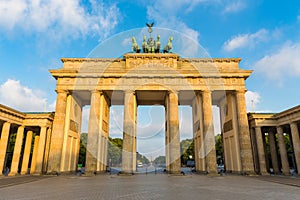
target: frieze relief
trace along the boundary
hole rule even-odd
[[[177,69],[177,60],[176,60],[172,58],[147,58],[143,59],[139,58],[133,59],[135,58],[127,58],[126,61],[126,69],[130,69],[135,68],[142,65],[148,68],[150,68],[154,67],[154,68],[169,67],[176,69]]]

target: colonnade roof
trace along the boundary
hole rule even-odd
[[[299,122],[300,120],[300,105],[299,105],[297,106],[296,106],[278,113],[256,113],[254,112],[248,113],[248,119],[251,126],[277,126],[287,124],[289,124],[293,122]]]
[[[53,120],[54,116],[54,112],[22,112],[9,107],[4,105],[0,104],[0,120],[3,122],[7,122],[12,123],[17,125],[32,126],[50,126]]]

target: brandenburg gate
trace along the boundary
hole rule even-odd
[[[56,91],[57,99],[50,148],[47,173],[57,173],[75,171],[78,158],[80,132],[83,106],[90,105],[86,165],[86,172],[96,173],[106,170],[109,129],[110,105],[124,105],[122,165],[122,173],[134,173],[136,169],[136,138],[137,106],[142,105],[163,105],[165,109],[165,136],[166,170],[170,173],[180,173],[181,169],[180,154],[180,142],[178,105],[188,105],[192,107],[194,143],[195,147],[195,163],[197,171],[213,174],[217,172],[212,105],[219,105],[223,130],[224,147],[226,170],[239,173],[254,173],[254,168],[245,99],[245,81],[250,75],[252,71],[239,68],[240,59],[232,58],[219,59],[201,58],[188,59],[182,58],[177,54],[168,52],[164,53],[146,52],[140,53],[136,48],[134,52],[124,54],[122,58],[111,59],[105,58],[62,58],[63,68],[49,71],[57,81]]]

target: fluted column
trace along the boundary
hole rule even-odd
[[[276,145],[275,136],[274,132],[270,130],[268,134],[270,149],[270,151],[272,163],[274,174],[279,174],[279,167],[277,154],[277,150]]]
[[[62,155],[62,151],[64,135],[64,131],[66,114],[66,107],[68,92],[64,90],[57,90],[57,97],[56,104],[55,117],[54,117],[51,141],[50,151],[49,155],[48,170],[49,173],[60,172],[61,159]]]
[[[280,152],[282,167],[282,173],[285,175],[289,175],[290,173],[289,168],[289,164],[287,154],[286,146],[284,142],[284,138],[283,131],[282,127],[278,126],[280,127],[277,127],[278,139],[279,148]]]
[[[297,171],[299,175],[300,173],[300,145],[299,132],[298,127],[296,122],[292,122],[290,125],[291,129],[292,138],[294,153],[297,167]]]
[[[212,101],[211,92],[209,91],[204,91],[202,92],[203,106],[203,120],[204,138],[205,144],[206,162],[206,166],[208,173],[213,174],[217,174],[217,168],[216,155],[215,144],[214,129],[213,122],[212,105]]]
[[[169,144],[170,142],[169,137],[170,139],[169,134],[170,136],[169,127],[169,114],[170,116],[169,109],[169,102],[168,95],[166,95],[165,102],[165,122],[166,120],[165,127],[165,146],[166,162],[166,170],[169,174],[170,170],[170,155],[169,152],[170,154],[169,146],[170,148]]]
[[[123,139],[122,160],[122,172],[125,173],[134,173],[134,172],[136,168],[136,163],[134,163],[136,160],[136,141],[135,143],[136,137],[136,121],[137,107],[136,96],[134,92],[135,91],[125,91],[124,104],[124,116],[123,135]]]
[[[32,131],[28,131],[26,135],[25,149],[24,150],[22,162],[21,173],[23,175],[27,173],[28,171],[28,166],[30,154],[31,149],[32,137],[33,133]]]
[[[40,134],[39,142],[38,147],[37,155],[36,160],[36,168],[35,173],[37,174],[41,174],[42,172],[43,167],[43,163],[45,148],[46,137],[47,131],[47,127],[41,127]]]
[[[30,174],[34,174],[36,169],[36,160],[38,152],[38,148],[40,136],[35,136],[33,151],[32,156],[30,171]]]
[[[195,97],[193,101],[193,127],[194,139],[195,159],[196,171],[198,171],[202,172],[206,171],[205,156],[205,148],[203,140],[203,129],[202,125],[203,119],[202,100],[201,93],[197,92],[196,91]]]
[[[251,145],[249,128],[246,108],[245,93],[245,91],[236,91],[236,96],[237,112],[238,130],[240,146],[240,151],[242,167],[242,172],[254,174],[254,171],[253,158]]]
[[[52,130],[50,126],[47,131],[46,142],[45,149],[45,153],[43,163],[43,172],[47,172],[48,165],[49,153],[50,149],[51,137]]]
[[[86,171],[89,172],[93,172],[97,171],[98,154],[99,134],[99,123],[100,111],[101,101],[100,103],[101,96],[101,92],[96,90],[92,91],[91,98],[90,114],[88,128],[88,136],[86,154]]]
[[[20,158],[21,151],[22,147],[23,138],[24,134],[24,126],[19,126],[18,129],[16,139],[15,146],[14,148],[12,161],[11,165],[10,176],[13,176],[18,174],[18,169]]]
[[[170,167],[170,173],[175,174],[179,173],[181,172],[180,151],[180,140],[179,129],[178,108],[178,93],[173,91],[170,91],[168,95],[169,103],[169,149],[170,161],[169,159]]]
[[[0,144],[0,173],[2,173],[4,166],[5,159],[6,155],[6,153],[8,142],[10,129],[11,123],[7,122],[6,121],[3,125],[2,130]]]
[[[267,174],[266,159],[266,157],[264,147],[263,139],[262,134],[261,127],[257,127],[255,128],[256,136],[257,148],[259,161],[260,171],[261,174],[263,175]]]

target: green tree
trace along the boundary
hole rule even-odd
[[[87,139],[87,135],[89,134],[85,133],[81,133],[80,138],[80,143],[79,158],[78,164],[82,164],[83,168],[85,166],[86,158],[86,153]]]
[[[195,156],[194,149],[194,143],[193,139],[185,139],[187,140],[182,140],[180,143],[181,160],[182,165],[187,163],[187,160],[194,160]]]
[[[142,162],[144,164],[149,164],[150,161],[149,160],[146,156],[144,156],[137,152],[137,162]]]
[[[222,136],[221,134],[217,134],[215,137],[216,146],[216,150],[217,162],[220,163],[222,159],[222,164],[223,162],[223,143]]]
[[[166,157],[164,156],[159,156],[155,158],[153,162],[153,163],[158,165],[165,164],[166,164]]]
[[[108,162],[110,162],[112,163],[108,163],[112,166],[116,166],[121,164],[122,160],[122,152],[123,140],[120,138],[110,138],[109,136],[108,153]]]

